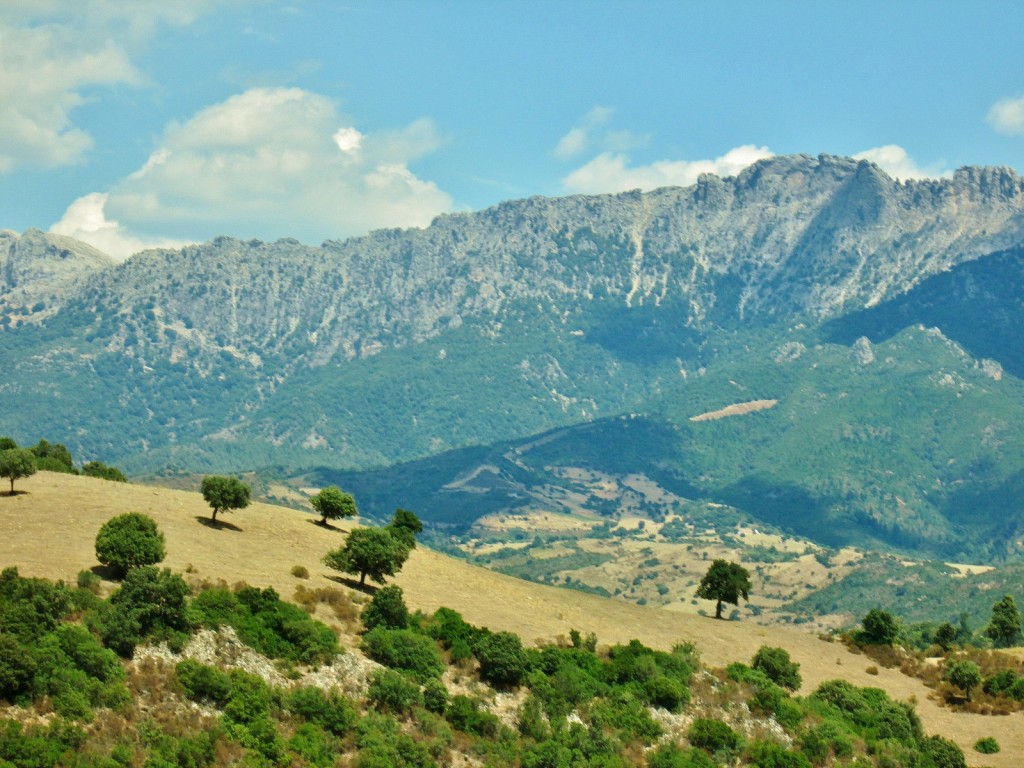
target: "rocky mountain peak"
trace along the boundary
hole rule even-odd
[[[29,229],[22,235],[9,231],[0,231],[0,323],[11,325],[26,322],[36,322],[55,313],[88,276],[114,266],[116,262],[108,255],[82,242],[66,236],[45,233],[37,229]]]

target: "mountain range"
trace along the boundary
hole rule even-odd
[[[829,545],[872,544],[928,556],[1018,560],[1024,551],[1024,348],[1024,180],[1006,168],[963,168],[947,179],[897,182],[868,161],[799,155],[762,160],[731,179],[706,175],[690,188],[510,201],[485,211],[444,215],[424,229],[386,230],[313,248],[290,239],[267,243],[226,238],[177,250],[151,250],[117,263],[84,244],[40,232],[0,233],[0,430],[21,441],[60,436],[76,455],[117,464],[133,475],[151,477],[262,470],[262,477],[304,488],[335,481],[356,492],[364,513],[385,518],[397,505],[414,508],[427,521],[459,532],[487,513],[545,507],[579,514],[612,515],[629,491],[596,492],[594,479],[641,475],[664,493],[645,498],[645,513],[658,517],[708,503]]]

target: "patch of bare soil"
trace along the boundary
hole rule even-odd
[[[772,399],[770,400],[757,400],[733,404],[721,409],[703,413],[692,417],[688,420],[695,422],[715,420],[727,417],[745,414],[767,409],[774,407],[779,401]]]

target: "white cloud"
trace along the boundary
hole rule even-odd
[[[608,122],[614,112],[611,108],[596,106],[585,115],[580,125],[573,127],[561,138],[553,151],[554,155],[560,159],[569,159],[585,152],[589,147],[593,139],[593,134],[604,124]]]
[[[221,234],[270,240],[289,235],[310,242],[359,234],[381,227],[423,226],[452,207],[452,198],[433,183],[414,176],[407,163],[440,147],[442,140],[431,120],[421,119],[400,130],[363,134],[344,117],[331,99],[297,88],[254,88],[202,110],[186,122],[169,126],[147,163],[103,194],[75,202],[59,227],[89,232],[81,223],[89,212],[92,243],[101,237],[129,243],[154,241],[143,233],[159,234],[160,239],[183,240],[205,239]]]
[[[896,179],[905,180],[948,177],[952,175],[952,171],[941,169],[938,163],[928,167],[920,167],[908,154],[905,149],[897,145],[887,145],[859,152],[852,157],[858,160],[867,160],[877,165],[890,176]]]
[[[664,160],[641,166],[630,166],[628,156],[622,153],[604,152],[570,173],[562,181],[568,191],[593,194],[618,192],[634,189],[648,190],[668,186],[686,186],[694,184],[702,173],[712,173],[723,177],[736,175],[744,168],[759,160],[770,157],[774,154],[766,147],[745,145],[732,149],[720,157],[709,160]]]
[[[990,109],[987,115],[988,122],[998,132],[1009,135],[1024,135],[1024,96],[1013,98],[1004,98],[995,103]]]
[[[61,219],[50,228],[51,232],[72,237],[85,242],[119,260],[125,259],[133,254],[148,248],[163,247],[181,247],[187,243],[165,239],[146,239],[132,236],[124,231],[116,221],[111,221],[106,218],[105,207],[108,195],[101,193],[91,193],[76,200],[68,208]]]
[[[184,25],[219,4],[210,0],[136,0],[129,4],[119,0],[4,0],[0,5],[0,174],[21,167],[58,167],[80,162],[93,143],[91,137],[73,122],[73,110],[84,103],[86,89],[141,84],[145,78],[133,62],[133,55],[161,24]]]

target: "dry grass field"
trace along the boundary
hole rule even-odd
[[[971,765],[1014,768],[1024,762],[1024,713],[998,717],[954,713],[929,699],[929,689],[896,671],[882,668],[876,676],[865,671],[873,663],[864,656],[851,654],[842,646],[794,628],[757,626],[746,622],[726,622],[658,608],[645,607],[517,580],[423,549],[417,549],[395,582],[403,587],[410,607],[430,612],[443,605],[459,610],[473,624],[517,632],[527,642],[565,637],[572,628],[596,633],[602,645],[638,638],[652,647],[666,648],[683,641],[695,642],[706,665],[721,666],[732,661],[749,661],[760,645],[784,646],[801,666],[805,694],[824,680],[842,677],[857,685],[881,687],[895,698],[914,701],[927,730],[957,740]],[[350,522],[329,530],[314,524],[315,517],[290,509],[256,503],[245,509],[222,516],[226,527],[209,527],[209,508],[198,493],[146,486],[111,483],[86,477],[42,473],[18,482],[16,496],[0,495],[0,567],[16,565],[22,574],[74,581],[79,571],[97,566],[93,546],[98,527],[112,516],[134,510],[152,516],[165,534],[168,554],[164,565],[197,578],[275,587],[284,598],[291,598],[300,583],[310,588],[340,585],[319,561],[323,554],[341,544]],[[1002,753],[985,757],[971,749],[977,738],[993,735],[1002,746]],[[308,568],[311,578],[299,579],[290,574],[296,564]]]

